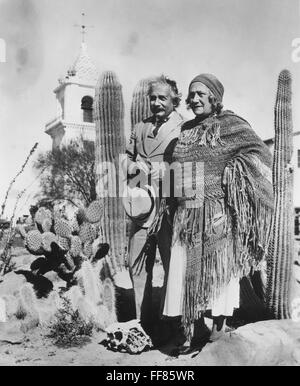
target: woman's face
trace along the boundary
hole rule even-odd
[[[212,94],[208,87],[203,84],[200,82],[195,82],[190,85],[188,98],[190,106],[197,117],[204,117],[202,118],[209,116],[212,112],[212,106],[210,100],[209,102],[209,98]]]

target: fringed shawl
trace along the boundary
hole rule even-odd
[[[173,243],[179,238],[187,247],[187,264],[183,310],[183,322],[188,338],[192,333],[192,324],[216,297],[229,282],[232,277],[241,277],[247,274],[252,267],[258,269],[267,249],[268,239],[268,228],[273,210],[271,169],[272,157],[267,147],[251,128],[247,122],[230,111],[226,111],[217,116],[210,117],[200,123],[194,119],[185,123],[174,151],[174,160],[182,164],[193,161],[202,163],[204,188],[191,198],[184,194],[190,189],[184,189],[183,197],[179,198],[179,205],[174,220]],[[188,179],[184,179],[184,188],[193,182]]]

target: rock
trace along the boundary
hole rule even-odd
[[[22,275],[26,278],[27,282],[33,284],[33,287],[38,298],[47,297],[50,292],[52,291],[53,287],[53,286],[52,282],[43,276],[38,274],[36,274],[30,271],[23,270],[20,270],[16,271],[17,274]]]
[[[296,364],[300,365],[300,348],[295,348],[297,349],[294,349],[293,355],[294,361],[295,359]]]
[[[39,319],[36,317],[29,317],[22,321],[21,323],[20,330],[25,334],[29,331],[35,328],[39,325]]]
[[[16,314],[19,307],[19,303],[18,298],[12,295],[3,295],[2,298],[5,301],[6,305],[6,314],[8,319],[9,319]]]
[[[29,269],[29,268],[31,264],[36,258],[36,256],[34,256],[28,253],[24,253],[23,255],[15,256],[12,257],[12,262],[14,265],[15,269]]]
[[[274,366],[282,364],[293,364],[300,360],[299,352],[300,348],[300,323],[293,322],[292,320],[270,320],[249,324],[239,328],[233,332],[227,333],[218,341],[205,346],[195,359],[195,365],[208,366],[225,366],[229,365],[234,366]]]
[[[0,298],[0,323],[5,323],[7,321],[6,308],[6,303],[4,299]]]
[[[30,266],[32,263],[36,258],[36,256],[34,256],[30,254],[31,255],[27,255],[23,257],[22,264],[24,266]]]
[[[37,305],[39,317],[39,321],[41,326],[46,326],[53,321],[58,310],[62,305],[62,303],[58,293],[53,291],[49,294],[48,298],[39,299],[37,302]]]
[[[24,339],[24,335],[21,330],[21,322],[14,322],[12,323],[6,323],[0,324],[0,342],[14,344],[20,344],[22,343]]]
[[[0,296],[5,295],[17,295],[22,285],[26,283],[26,278],[22,275],[17,275],[13,272],[10,272],[5,275],[4,274],[3,280],[0,284]]]

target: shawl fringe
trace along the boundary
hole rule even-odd
[[[256,195],[255,188],[247,169],[245,159],[237,157],[225,168],[223,180],[227,182],[224,187],[224,199],[220,201],[205,200],[202,208],[186,208],[183,201],[175,216],[173,243],[178,239],[187,246],[187,266],[185,279],[183,313],[182,320],[187,338],[191,340],[193,333],[193,324],[229,283],[232,278],[241,278],[249,274],[251,269],[258,270],[266,254],[269,240],[271,217],[274,209],[267,205]],[[221,201],[225,204],[224,211],[220,213]]]

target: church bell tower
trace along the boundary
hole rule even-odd
[[[94,64],[88,55],[87,48],[84,38],[86,25],[81,25],[82,33],[82,39],[80,52],[74,63],[69,69],[65,77],[58,80],[59,84],[54,91],[56,97],[57,109],[55,118],[46,124],[45,132],[52,137],[52,148],[54,149],[58,147],[72,139],[82,136],[85,140],[95,141],[95,126],[93,118],[93,103],[95,95],[95,88],[98,77],[98,72]]]

